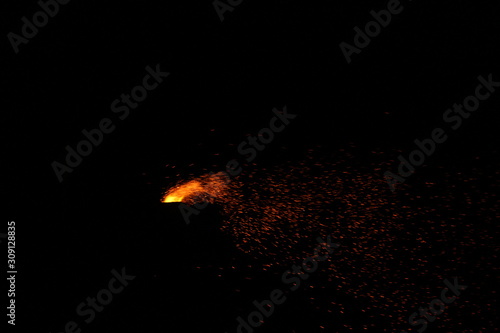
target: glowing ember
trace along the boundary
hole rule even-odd
[[[216,174],[208,174],[186,182],[182,182],[167,191],[162,200],[163,203],[182,202],[189,204],[193,204],[199,202],[208,202],[212,203],[219,198],[223,197],[227,192],[229,179],[224,177],[224,173],[221,172]]]
[[[203,187],[200,182],[196,180],[192,180],[173,188],[167,192],[162,202],[166,203],[173,202],[182,202],[184,198],[189,197],[197,193],[203,192]]]

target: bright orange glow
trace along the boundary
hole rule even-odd
[[[186,198],[191,196],[197,193],[203,192],[203,187],[200,182],[196,180],[192,180],[173,188],[168,191],[162,201],[162,202],[166,203],[175,202],[182,202]]]
[[[163,203],[180,202],[191,204],[198,202],[208,202],[212,203],[217,199],[221,198],[227,191],[229,180],[229,178],[225,177],[223,172],[211,175],[210,174],[201,176],[199,178],[178,184],[167,191],[162,200]]]

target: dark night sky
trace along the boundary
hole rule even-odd
[[[397,149],[407,153],[414,149],[413,139],[428,137],[432,129],[443,126],[442,112],[474,92],[478,76],[491,74],[500,82],[498,4],[479,5],[471,1],[402,2],[404,9],[348,65],[338,45],[344,41],[352,45],[355,25],[361,27],[371,19],[370,11],[385,8],[387,1],[346,1],[333,4],[281,1],[260,3],[244,1],[220,21],[210,1],[131,2],[72,1],[60,7],[60,12],[15,54],[6,36],[2,43],[4,187],[6,207],[4,220],[15,220],[18,226],[18,332],[33,328],[43,332],[61,332],[66,321],[76,319],[75,306],[106,285],[112,268],[130,267],[139,278],[96,321],[82,328],[82,332],[121,331],[130,332],[191,331],[202,329],[211,332],[234,331],[234,317],[207,312],[213,299],[232,300],[224,286],[200,286],[183,268],[190,260],[184,258],[183,225],[163,225],[161,215],[178,220],[177,211],[158,205],[168,178],[176,180],[176,170],[164,167],[175,165],[181,173],[221,170],[228,160],[237,156],[236,145],[269,124],[273,108],[286,108],[298,116],[255,161],[266,166],[299,157],[310,147],[320,146],[331,155],[353,143],[359,148],[359,160],[364,162],[363,152],[377,149],[387,152],[396,170]],[[487,173],[496,172],[500,92],[495,93],[443,143],[420,170],[453,167],[464,172],[474,165]],[[75,146],[83,138],[81,130],[95,128],[102,118],[110,117],[117,128],[59,184],[50,163],[65,160],[65,145]],[[142,82],[147,66],[157,66],[171,74],[123,121],[109,109],[112,101]],[[30,17],[40,9],[36,1],[7,2],[0,9],[3,34],[20,33],[22,16]],[[310,332],[306,319],[293,327],[282,313],[274,324],[277,332]],[[167,304],[182,304],[176,311],[167,312]],[[217,220],[216,211],[207,214]]]

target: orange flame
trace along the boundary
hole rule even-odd
[[[203,175],[196,179],[181,183],[173,187],[166,192],[162,200],[163,203],[182,202],[189,204],[200,202],[208,202],[213,203],[227,193],[229,178],[222,172],[218,172],[220,173]]]

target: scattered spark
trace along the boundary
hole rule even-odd
[[[493,279],[492,268],[498,275],[496,235],[492,235],[499,206],[493,193],[484,192],[479,184],[486,180],[479,170],[460,173],[447,172],[438,167],[434,177],[413,175],[412,186],[405,184],[399,187],[395,194],[390,191],[382,175],[389,161],[381,152],[372,152],[370,158],[378,162],[362,163],[346,152],[334,162],[312,156],[299,163],[290,163],[270,168],[248,168],[238,177],[229,181],[220,174],[202,176],[179,184],[167,191],[163,201],[192,203],[202,200],[221,206],[223,220],[221,231],[230,235],[237,249],[261,262],[260,270],[279,270],[300,258],[311,256],[312,242],[319,235],[329,235],[341,246],[321,269],[325,274],[317,278],[308,290],[310,301],[328,316],[333,312],[341,322],[357,315],[373,320],[373,326],[385,324],[384,329],[392,328],[409,329],[407,321],[410,314],[439,295],[443,279],[463,275],[465,271],[474,271],[477,276]],[[454,303],[456,316],[442,316],[431,325],[441,330],[449,329],[471,310],[476,317],[496,310],[493,297],[489,303],[478,309],[466,301]],[[369,328],[344,324],[344,329],[348,330]],[[330,287],[336,293],[326,297],[323,292]],[[479,288],[480,281],[466,281],[476,285],[470,289]],[[498,177],[500,171],[495,171],[489,178]]]

